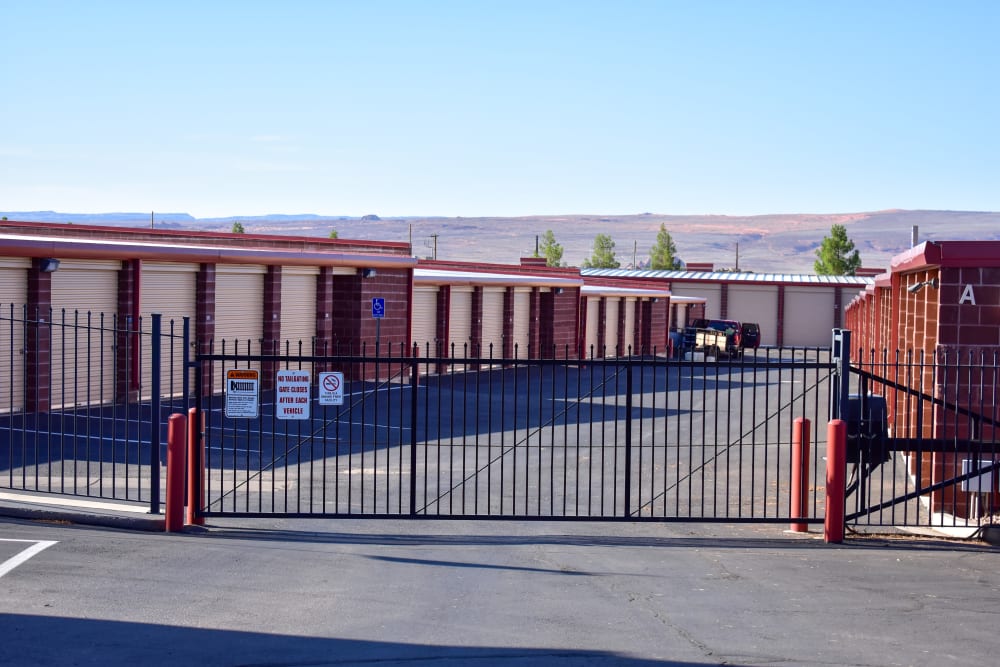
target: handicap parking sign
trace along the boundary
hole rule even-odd
[[[385,299],[382,297],[372,298],[372,317],[377,319],[385,317]]]

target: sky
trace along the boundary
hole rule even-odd
[[[198,217],[285,214],[476,217],[571,214],[729,214],[861,212],[896,208],[1000,211],[1000,1],[702,1],[483,0],[190,2],[0,0],[0,211],[119,212],[186,212]]]

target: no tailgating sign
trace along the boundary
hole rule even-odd
[[[283,420],[308,420],[310,416],[310,397],[311,387],[309,371],[299,370],[279,370],[276,377],[276,418]]]
[[[256,419],[259,415],[259,371],[251,369],[233,369],[226,372],[225,395],[225,417],[230,418],[243,418]]]

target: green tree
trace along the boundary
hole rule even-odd
[[[549,228],[543,235],[541,239],[539,248],[536,252],[536,257],[544,256],[546,259],[546,265],[552,267],[566,266],[562,259],[564,251],[563,246],[556,241],[553,231]]]
[[[656,238],[656,241],[650,252],[650,268],[655,270],[662,269],[672,270],[681,268],[681,262],[677,255],[677,249],[670,233],[666,230],[665,225],[661,223],[659,231]]]
[[[859,251],[855,249],[855,244],[847,237],[846,226],[835,224],[831,228],[830,235],[823,239],[820,246],[815,252],[817,259],[814,264],[814,270],[819,275],[855,275],[856,270],[861,266]]]
[[[329,238],[332,239],[337,239],[338,237],[338,233],[336,229],[332,229],[329,234]]]
[[[232,233],[237,233],[241,234],[245,233],[245,229],[241,222],[235,221],[232,226]]]
[[[595,238],[592,257],[585,260],[583,264],[583,268],[618,268],[620,264],[615,257],[615,243],[608,234],[597,234]]]

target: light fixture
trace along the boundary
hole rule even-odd
[[[372,268],[364,268],[362,271],[362,277],[366,279],[376,277],[377,273],[376,269]]]
[[[38,260],[38,268],[41,273],[51,273],[57,271],[60,264],[59,259],[49,258],[42,258]]]
[[[558,295],[563,293],[563,291],[564,291],[562,287],[557,287],[554,289],[554,293]]]
[[[935,277],[933,279],[916,283],[906,288],[908,293],[915,294],[921,291],[925,286],[929,286],[934,289],[939,289],[939,280]]]

